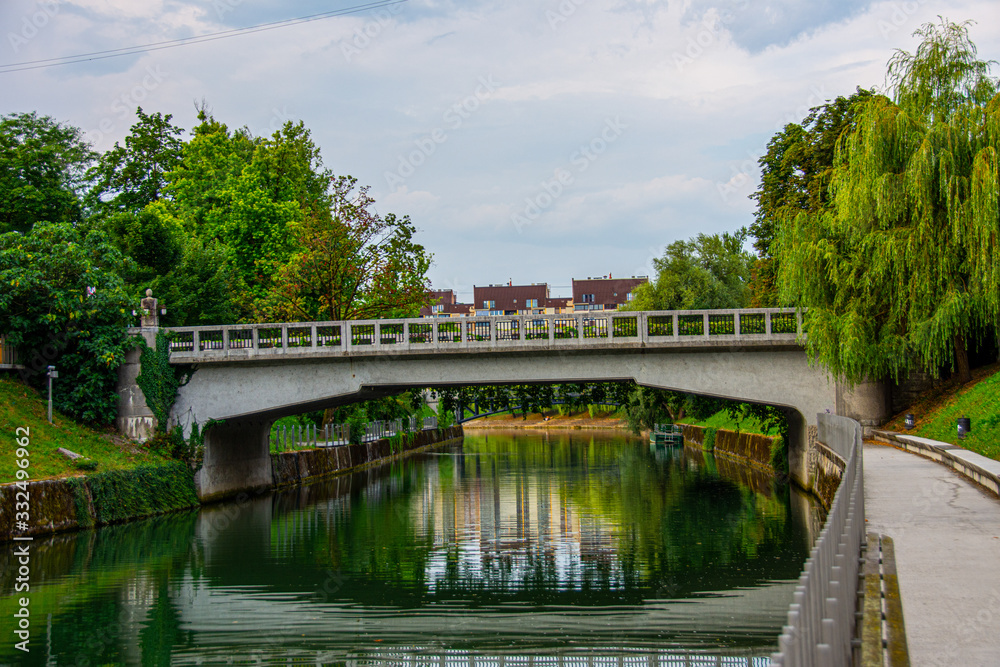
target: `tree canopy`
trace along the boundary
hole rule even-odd
[[[232,131],[202,107],[189,140],[169,115],[139,110],[127,137],[100,156],[83,140],[80,130],[32,112],[0,117],[0,330],[32,366],[27,379],[40,384],[46,364],[59,365],[56,406],[86,421],[105,422],[113,418],[115,370],[124,358],[125,334],[141,295],[150,287],[167,311],[161,322],[169,327],[269,320],[382,318],[415,315],[428,298],[427,272],[432,258],[415,239],[417,230],[408,217],[376,213],[374,198],[350,176],[335,176],[324,164],[305,124],[289,122],[268,137],[256,137],[244,128]]]
[[[0,118],[0,233],[11,231],[27,232],[37,222],[78,222],[82,215],[81,197],[88,183],[87,172],[97,155],[83,139],[79,128],[60,124],[50,117],[31,112],[10,114]]]
[[[780,264],[774,246],[782,221],[793,218],[800,212],[817,213],[830,205],[829,186],[832,178],[836,146],[841,137],[854,126],[855,115],[859,105],[871,97],[873,92],[860,88],[850,97],[839,96],[834,100],[812,108],[800,124],[790,123],[771,139],[764,154],[760,159],[761,185],[751,196],[757,203],[753,222],[749,228],[758,257],[753,267],[750,283],[750,305],[756,307],[774,307],[779,306],[777,279]]]
[[[746,307],[748,299],[747,285],[754,257],[743,248],[747,235],[746,230],[742,229],[737,232],[711,235],[701,234],[690,240],[678,240],[667,246],[663,257],[652,260],[657,273],[654,280],[635,289],[633,300],[622,308],[630,310],[710,309]]]
[[[889,62],[888,77],[891,96],[873,95],[857,108],[853,128],[838,143],[829,192],[831,205],[818,211],[802,211],[780,226],[778,237],[780,298],[807,307],[808,349],[836,375],[852,379],[896,377],[917,364],[935,374],[943,366],[952,365],[963,382],[970,378],[967,354],[969,340],[985,327],[995,332],[1000,320],[1000,258],[997,254],[1000,235],[1000,174],[996,158],[1000,149],[1000,104],[996,80],[987,76],[991,62],[978,60],[966,24],[925,24],[915,33],[924,38],[914,55],[899,50]]]
[[[127,293],[117,270],[129,262],[97,230],[84,234],[68,223],[47,224],[39,223],[26,233],[9,232],[0,236],[0,327],[10,343],[22,350],[23,378],[40,389],[44,385],[46,365],[56,365],[61,377],[54,385],[54,403],[57,408],[86,422],[110,423],[117,413],[116,368],[123,362],[127,343],[126,328],[131,322],[136,300]]]

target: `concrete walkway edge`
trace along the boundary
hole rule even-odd
[[[888,431],[872,430],[871,439],[877,442],[888,444],[936,461],[954,470],[964,477],[1000,497],[1000,462],[957,446],[925,438]]]

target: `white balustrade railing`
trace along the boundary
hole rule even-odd
[[[779,638],[779,652],[772,656],[771,664],[776,667],[847,667],[852,664],[852,643],[855,637],[857,600],[861,550],[865,535],[865,524],[861,427],[856,421],[830,414],[819,414],[819,440],[846,460],[846,467],[823,528],[806,562],[788,612],[788,622]]]
[[[409,319],[229,325],[170,328],[172,356],[180,362],[194,358],[238,357],[277,354],[287,355],[325,353],[396,352],[524,346],[559,347],[602,344],[685,345],[714,341],[750,342],[755,341],[795,342],[802,333],[802,313],[793,309],[746,309],[738,310],[607,312],[595,311],[550,315],[528,315],[424,319]]]

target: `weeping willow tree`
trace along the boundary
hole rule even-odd
[[[974,332],[1000,324],[1000,216],[998,212],[998,151],[1000,147],[1000,100],[996,81],[988,76],[993,61],[981,61],[968,35],[968,22],[958,25],[942,19],[940,25],[926,24],[914,34],[923,38],[914,54],[898,50],[889,62],[887,78],[892,98],[879,94],[859,103],[855,125],[842,135],[838,144],[828,206],[819,212],[801,213],[780,227],[778,242],[781,259],[779,283],[783,299],[807,307],[808,351],[834,374],[850,380],[897,378],[917,364],[933,373],[951,364],[961,382],[969,381],[968,342]]]

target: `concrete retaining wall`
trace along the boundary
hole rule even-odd
[[[448,428],[415,432],[410,435],[400,449],[393,449],[389,439],[382,439],[374,442],[358,445],[350,445],[271,454],[274,479],[274,487],[284,487],[335,474],[372,463],[377,463],[419,448],[462,438],[464,433],[460,424]]]
[[[810,491],[817,497],[826,510],[830,508],[846,467],[846,460],[824,444],[818,442],[813,445],[814,457],[814,469],[812,475],[811,487]]]
[[[24,531],[16,531],[18,535],[39,535],[79,529],[75,491],[65,479],[50,480],[34,481],[27,484],[26,492],[29,500],[29,513],[28,529]],[[0,485],[0,542],[10,540],[15,532],[15,504],[19,501],[24,502],[24,496],[16,497],[20,490],[13,484]]]
[[[713,450],[716,454],[737,459],[773,474],[775,472],[771,463],[771,446],[776,437],[718,429],[716,432]],[[702,448],[704,443],[705,427],[684,424],[682,428],[686,445],[690,443]]]
[[[825,508],[829,510],[846,466],[846,460],[842,454],[822,443],[829,442],[835,444],[850,441],[854,431],[848,432],[848,425],[838,430],[839,421],[820,420],[816,438],[811,440],[807,457],[809,471],[801,479],[793,475],[792,479],[799,486],[816,497]],[[771,446],[777,436],[766,436],[757,434],[741,433],[721,429],[716,432],[713,450],[718,457],[732,459],[759,471],[763,471],[772,476],[776,473],[771,463]],[[706,428],[692,425],[683,425],[685,446],[702,449]]]

